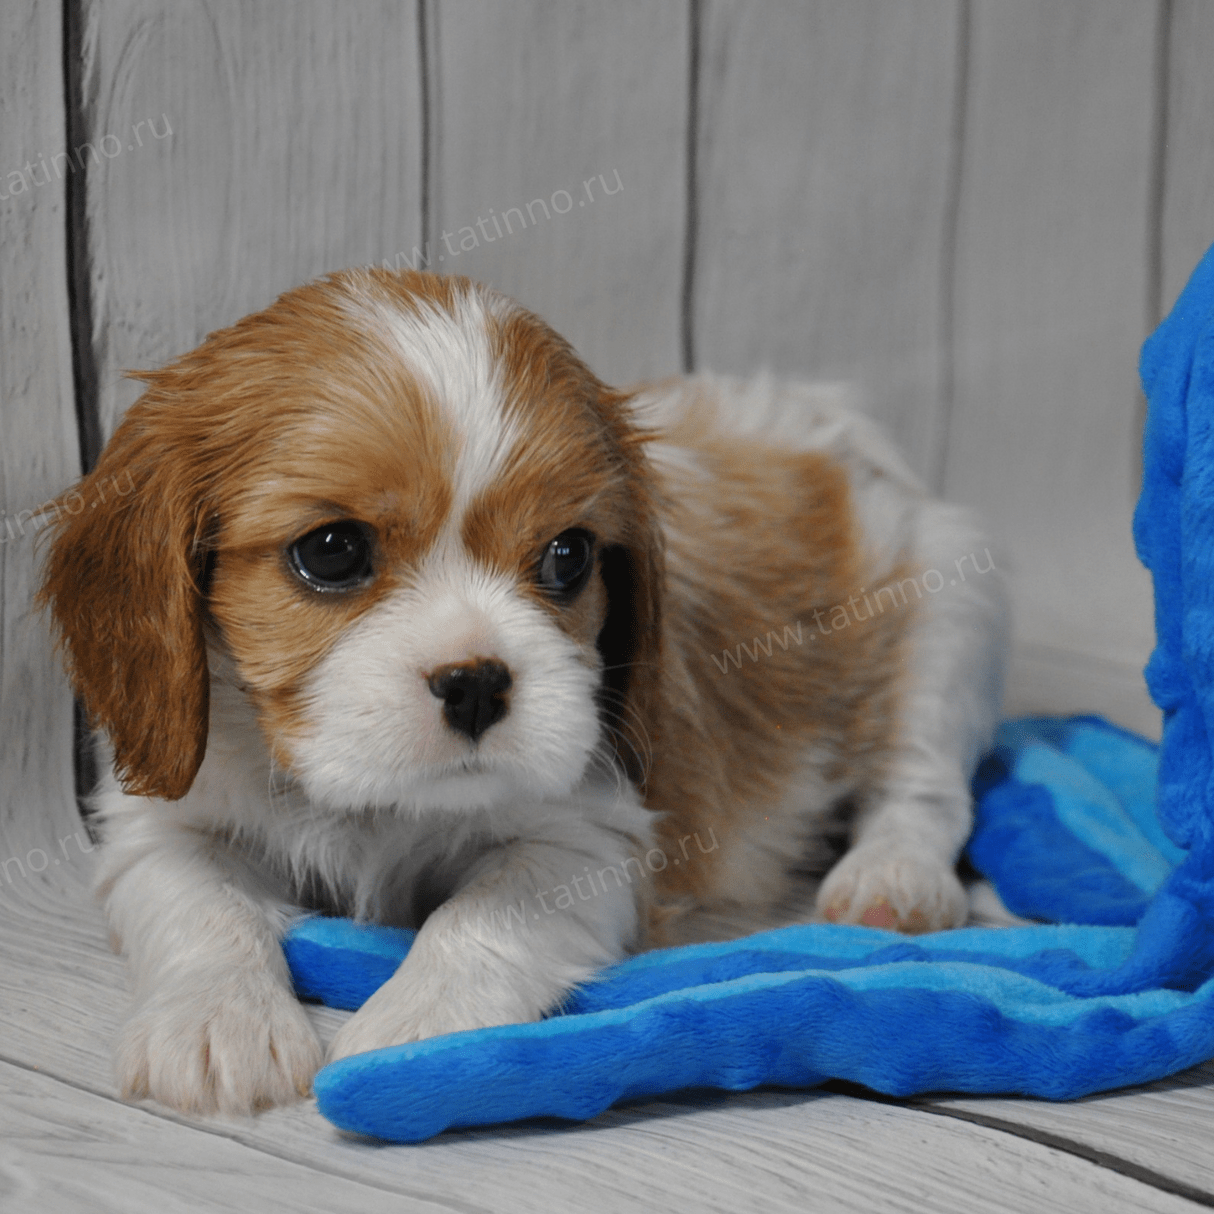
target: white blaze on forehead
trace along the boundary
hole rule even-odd
[[[518,438],[518,424],[505,415],[501,369],[493,353],[489,332],[490,317],[500,315],[508,301],[483,298],[476,290],[456,293],[452,313],[424,299],[417,299],[415,312],[397,308],[388,300],[364,297],[360,302],[370,310],[388,341],[446,419],[459,444],[455,475],[452,520],[457,524],[468,504],[498,476]]]

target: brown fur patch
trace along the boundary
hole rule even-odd
[[[91,721],[107,729],[114,747],[116,770],[129,792],[176,799],[187,792],[205,752],[209,689],[202,620],[198,600],[204,520],[196,509],[192,480],[186,471],[163,461],[154,435],[138,413],[107,446],[95,470],[53,507],[52,541],[39,594],[40,605],[51,608],[69,675]],[[104,495],[104,486],[116,475],[130,476],[134,487],[124,496]],[[84,504],[73,514],[74,498]]]
[[[658,902],[650,921],[655,942],[662,942],[682,908],[715,906],[737,894],[723,884],[728,857],[777,805],[809,749],[825,759],[824,776],[861,787],[876,782],[894,740],[896,696],[911,609],[865,618],[861,594],[869,575],[844,469],[822,453],[788,453],[750,441],[684,432],[678,436],[698,461],[699,471],[669,472],[665,486],[669,584],[665,616],[665,676],[651,722],[655,755],[646,804],[662,813],[659,843],[667,857],[680,856],[681,840],[697,835],[720,846],[657,874]],[[825,636],[815,622],[851,599],[859,618]],[[779,901],[782,873],[772,872],[770,889],[752,891],[755,905]]]

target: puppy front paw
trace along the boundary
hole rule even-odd
[[[156,991],[138,1006],[122,1030],[116,1054],[117,1079],[124,1099],[150,1098],[184,1112],[246,1115],[310,1095],[312,1080],[322,1061],[321,1045],[296,998],[269,975],[244,973],[234,976],[193,978]]]
[[[817,896],[818,913],[829,922],[852,923],[918,934],[958,927],[967,922],[968,901],[963,887],[951,865],[935,856],[885,842],[860,844],[847,853],[828,874]]]
[[[560,998],[560,991],[548,990],[545,985],[512,981],[499,974],[475,974],[434,962],[424,963],[419,955],[410,954],[397,972],[347,1021],[330,1044],[326,1061],[459,1031],[538,1020]]]
[[[450,1033],[505,1024],[530,1022],[539,1019],[545,1010],[514,999],[488,1000],[480,996],[471,1007],[452,990],[442,994],[413,990],[403,990],[391,981],[383,986],[346,1023],[331,1042],[326,1061],[330,1062],[352,1055]]]

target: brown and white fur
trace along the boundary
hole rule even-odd
[[[185,1109],[244,1112],[306,1095],[323,1053],[291,987],[279,940],[299,914],[317,909],[421,929],[398,973],[338,1032],[330,1058],[456,1030],[540,1018],[596,970],[633,949],[813,917],[813,889],[800,876],[830,815],[850,809],[850,848],[816,891],[819,917],[920,931],[962,924],[967,900],[953,868],[970,823],[969,774],[996,721],[1003,596],[985,541],[960,509],[930,500],[873,424],[839,406],[837,390],[698,377],[622,393],[602,385],[552,329],[509,299],[460,278],[348,270],[294,291],[154,373],[88,478],[59,506],[43,584],[78,695],[106,738],[112,766],[93,802],[103,838],[98,890],[133,977],[135,1003],[116,1050],[121,1090]],[[367,559],[349,585],[318,584],[313,534]],[[573,569],[593,536],[593,556],[579,585],[552,572]],[[465,693],[490,716],[458,717]]]

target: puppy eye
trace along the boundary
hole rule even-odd
[[[572,599],[581,589],[590,570],[594,539],[593,535],[583,529],[571,529],[561,533],[549,542],[541,556],[536,581],[542,589],[559,598],[567,600]]]
[[[289,563],[300,578],[314,588],[324,590],[343,590],[352,588],[366,581],[372,573],[370,539],[363,524],[350,520],[341,520],[323,525],[294,542],[288,551]]]

